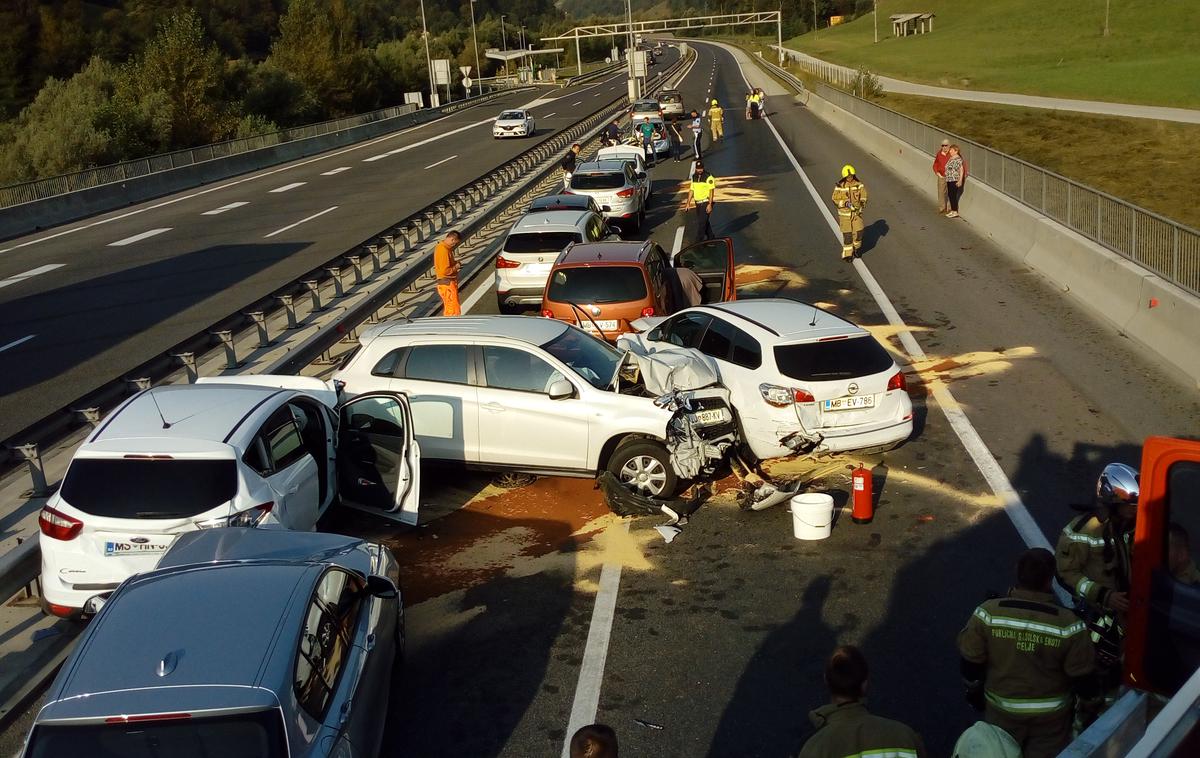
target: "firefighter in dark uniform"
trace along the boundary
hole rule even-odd
[[[1098,479],[1096,491],[1096,508],[1071,520],[1060,533],[1056,550],[1058,580],[1073,594],[1080,615],[1088,625],[1097,648],[1098,665],[1106,695],[1114,696],[1120,682],[1120,665],[1125,611],[1129,608],[1128,594],[1131,576],[1132,537],[1136,519],[1139,489],[1138,472],[1127,464],[1113,463],[1107,465]]]
[[[1099,707],[1094,648],[1085,624],[1071,611],[1058,604],[1052,590],[1056,559],[1048,550],[1037,548],[1025,551],[1017,564],[1017,585],[1007,597],[989,600],[978,606],[957,638],[968,702],[984,713],[984,720],[1007,731],[1021,747],[1024,758],[1049,758],[1057,755],[1071,740],[1076,705],[1085,713],[1094,714]]]
[[[849,260],[855,256],[861,248],[864,227],[862,217],[868,198],[867,188],[858,178],[852,165],[846,164],[842,169],[840,181],[836,184],[832,194],[832,200],[837,210],[839,225],[843,237],[842,252],[842,260]]]

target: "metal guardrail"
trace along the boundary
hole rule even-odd
[[[853,86],[839,69],[792,59],[798,66],[822,80],[813,93],[933,157],[944,137],[960,144],[972,179],[980,181],[1100,245],[1144,267],[1194,295],[1200,296],[1200,231],[1033,164],[861,98],[825,82]],[[753,56],[780,76],[788,77],[803,89],[803,84],[793,75],[758,56]]]
[[[0,208],[5,208],[69,193],[240,154],[299,140],[322,136],[371,123],[417,114],[427,114],[430,118],[451,113],[505,94],[511,87],[505,87],[431,109],[419,110],[415,104],[400,105],[352,116],[277,131],[253,137],[230,140],[89,169],[77,172],[0,187]],[[414,118],[414,124],[422,119]]]

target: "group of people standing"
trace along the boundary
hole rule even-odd
[[[967,165],[959,146],[943,138],[940,148],[933,161],[933,171],[937,178],[939,205],[939,212],[949,218],[960,218],[959,207],[967,175]]]

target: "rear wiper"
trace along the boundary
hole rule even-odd
[[[571,301],[566,301],[577,313],[587,318],[594,326],[598,334],[602,334],[602,333],[598,325],[594,319],[582,309],[582,307]]]

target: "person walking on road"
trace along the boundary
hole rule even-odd
[[[592,724],[579,728],[571,739],[569,752],[570,758],[618,758],[618,741],[615,731],[609,726],[602,724]]]
[[[678,127],[676,120],[670,122],[669,127],[674,137],[672,141],[672,151],[675,162],[680,162],[683,151],[683,137]]]
[[[944,173],[950,209],[946,216],[950,218],[959,218],[958,208],[967,174],[967,168],[965,160],[961,155],[959,145],[951,144],[948,150],[948,156],[944,168]]]
[[[936,176],[939,205],[939,213],[944,215],[949,212],[950,208],[948,203],[947,182],[945,175],[945,167],[949,157],[950,142],[943,138],[939,151],[935,154],[932,169]]]
[[[921,737],[906,724],[871,714],[864,704],[868,683],[868,668],[866,658],[857,647],[847,645],[836,648],[826,664],[824,678],[831,695],[831,703],[809,713],[809,717],[816,729],[800,751],[799,758],[844,758],[848,756],[887,756],[891,758],[923,758],[927,755]]]
[[[644,117],[643,122],[637,126],[637,131],[641,138],[643,148],[647,164],[652,165],[655,163],[655,151],[654,147],[655,131],[655,127],[650,121],[648,117]]]
[[[461,316],[458,288],[458,278],[461,266],[455,255],[455,251],[461,243],[461,235],[457,230],[450,230],[434,249],[434,265],[437,291],[443,303],[443,316]]]
[[[842,169],[842,178],[835,186],[832,195],[832,200],[837,210],[840,229],[843,237],[842,250],[842,260],[851,260],[861,248],[864,227],[862,216],[868,197],[867,187],[858,179],[853,165],[846,164]]]
[[[561,166],[564,177],[564,189],[569,189],[572,177],[577,165],[577,157],[581,149],[581,145],[575,142],[569,150],[561,162]]]
[[[699,114],[696,110],[692,110],[690,114],[691,118],[691,123],[690,127],[692,135],[694,157],[698,160],[702,158],[701,147],[703,129],[702,120]]]
[[[711,143],[714,144],[718,141],[723,141],[723,118],[724,114],[723,109],[719,104],[718,100],[712,99],[711,103],[708,115],[709,115],[711,138]]]
[[[684,211],[693,210],[696,217],[696,241],[714,239],[710,218],[714,208],[716,179],[712,175],[705,171],[702,162],[697,160],[691,177],[688,198],[684,206]]]
[[[746,120],[751,120],[751,113],[753,94],[752,92],[747,92],[745,96],[745,116]]]
[[[967,701],[975,708],[984,712],[984,720],[1007,731],[1020,746],[1024,758],[1053,758],[1071,741],[1076,704],[1087,724],[1099,707],[1099,688],[1095,675],[1095,651],[1085,625],[1075,614],[1058,604],[1051,587],[1055,572],[1055,556],[1041,547],[1024,551],[1017,563],[1017,585],[1006,597],[989,600],[977,607],[957,637]]]

